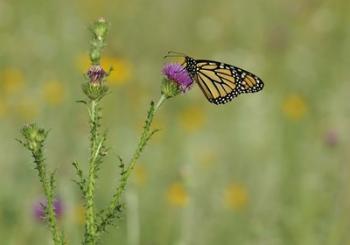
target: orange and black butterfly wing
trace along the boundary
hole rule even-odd
[[[196,65],[197,67],[195,79],[203,93],[209,101],[209,102],[217,104],[224,104],[230,101],[237,96],[242,93],[252,93],[260,91],[264,86],[262,80],[255,75],[249,72],[237,67],[230,65],[218,62],[206,60],[196,60]]]
[[[203,61],[199,60],[196,64],[197,65],[196,80],[199,86],[206,97],[211,103],[219,104],[223,104],[231,100],[239,94],[238,92],[237,85],[238,85],[237,80],[229,67],[226,67],[217,62],[209,61]]]

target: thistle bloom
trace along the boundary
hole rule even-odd
[[[88,78],[89,76],[90,82],[90,83],[94,85],[98,85],[102,83],[104,78],[105,78],[107,74],[104,70],[100,65],[92,65],[89,69],[87,73]]]
[[[193,81],[190,76],[189,74],[180,64],[176,63],[167,63],[163,68],[162,72],[165,76],[165,78],[162,85],[162,92],[165,96],[169,98],[177,95],[181,92],[184,93],[190,88],[193,83]]]
[[[338,134],[336,130],[332,129],[330,129],[329,131],[328,129],[328,133],[327,131],[325,135],[325,140],[326,144],[330,147],[334,147],[338,144],[339,140]]]
[[[163,74],[170,80],[174,82],[178,85],[182,92],[186,92],[186,91],[193,83],[193,82],[189,74],[180,64],[176,63],[167,63],[163,68]]]
[[[88,78],[88,81],[82,85],[83,92],[84,92],[87,97],[91,100],[99,100],[105,96],[108,91],[108,88],[104,81],[108,74],[100,65],[92,65],[89,69],[86,74]]]
[[[38,200],[33,206],[33,214],[36,220],[39,221],[44,221],[45,217],[45,213],[46,201],[42,200]],[[59,218],[62,216],[63,212],[63,208],[62,201],[59,199],[55,199],[53,205],[56,217]]]

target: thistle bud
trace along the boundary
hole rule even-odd
[[[103,17],[100,17],[93,25],[92,30],[97,39],[100,40],[105,39],[106,36],[108,31],[108,25],[106,21]]]
[[[26,125],[22,128],[21,132],[25,140],[23,141],[21,141],[23,145],[30,149],[30,150],[35,152],[36,151],[42,146],[46,138],[48,133],[45,129],[39,128],[34,124],[28,124],[30,125]]]

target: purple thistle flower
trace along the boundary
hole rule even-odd
[[[33,214],[36,220],[41,222],[44,221],[45,217],[45,208],[47,204],[48,203],[44,200],[42,199],[38,201],[33,205]],[[55,213],[57,218],[58,218],[62,217],[63,213],[63,208],[62,201],[59,199],[55,199],[53,204]]]
[[[332,129],[330,129],[329,131],[328,129],[328,133],[327,131],[325,135],[325,140],[326,144],[330,147],[334,147],[338,144],[339,140],[338,133],[336,130]]]
[[[167,79],[172,81],[176,83],[181,91],[184,93],[185,92],[190,88],[193,83],[193,81],[190,76],[186,69],[184,69],[184,67],[177,63],[168,63],[164,65],[162,72],[166,77]]]
[[[103,80],[106,76],[107,74],[103,68],[99,65],[92,65],[89,69],[87,73],[87,75],[89,78],[90,79],[90,83],[96,85],[101,84]]]

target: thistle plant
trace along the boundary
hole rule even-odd
[[[99,244],[101,237],[107,230],[120,216],[123,209],[123,194],[126,189],[128,181],[137,161],[140,157],[151,138],[158,130],[152,128],[152,123],[156,113],[160,107],[166,100],[188,91],[192,84],[192,80],[186,70],[179,64],[166,64],[163,69],[164,78],[161,84],[161,94],[159,100],[155,103],[151,101],[144,124],[143,130],[133,153],[128,161],[125,161],[119,156],[120,179],[109,202],[104,209],[97,210],[95,203],[95,189],[98,178],[98,173],[108,153],[108,148],[106,145],[107,134],[103,131],[101,126],[102,114],[101,108],[103,99],[109,91],[106,81],[112,69],[106,72],[100,64],[101,57],[103,48],[106,46],[106,39],[109,27],[108,23],[101,17],[99,20],[92,24],[90,30],[91,34],[90,51],[89,55],[91,64],[85,75],[85,81],[82,85],[82,90],[84,95],[83,99],[78,101],[86,106],[88,114],[88,119],[90,128],[89,135],[89,139],[90,143],[89,148],[88,169],[86,173],[82,170],[81,164],[76,160],[72,164],[76,172],[76,182],[80,190],[85,203],[85,223],[82,244]],[[44,208],[45,211],[43,215],[48,222],[54,243],[55,244],[65,244],[65,240],[63,234],[57,227],[57,219],[54,206],[55,196],[55,184],[54,173],[48,175],[43,154],[43,149],[48,132],[44,129],[40,128],[34,124],[23,126],[22,132],[23,140],[18,141],[31,152],[34,159],[35,166],[47,200],[47,204]],[[115,71],[118,72],[118,66]]]
[[[64,238],[63,233],[59,231],[57,224],[57,219],[54,206],[55,198],[55,183],[54,172],[48,173],[45,161],[43,149],[48,133],[45,129],[39,127],[35,124],[30,124],[25,126],[21,129],[21,133],[24,139],[18,141],[27,149],[31,152],[34,161],[35,167],[33,167],[37,170],[39,179],[41,183],[44,194],[47,200],[47,205],[42,205],[43,211],[43,217],[47,222],[55,245],[60,244],[64,244]]]

